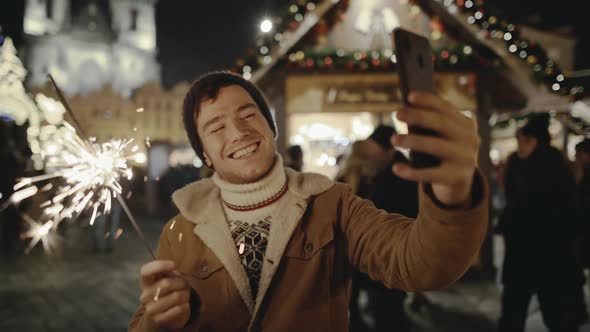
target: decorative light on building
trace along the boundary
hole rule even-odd
[[[516,52],[518,48],[517,47],[517,46],[513,44],[511,45],[510,45],[508,49],[510,51],[508,52],[514,53]]]
[[[260,24],[260,29],[263,33],[267,33],[271,31],[273,27],[273,22],[268,19],[264,19]]]

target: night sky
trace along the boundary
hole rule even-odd
[[[236,59],[244,55],[247,48],[254,44],[260,21],[267,15],[282,14],[291,0],[258,0],[254,1],[238,0],[159,0],[156,8],[157,42],[159,49],[158,58],[162,66],[162,77],[165,85],[170,86],[180,80],[191,80],[207,71],[217,69],[226,69],[233,65]],[[511,0],[494,0],[494,4],[503,9],[504,14],[515,23],[530,23],[534,20],[540,21],[540,26],[554,29],[564,24],[574,24],[577,28],[574,33],[578,39],[577,68],[590,68],[590,24],[586,24],[586,12],[581,10],[578,0],[562,0],[557,11],[556,4],[554,0],[521,0],[516,4]],[[4,28],[4,33],[16,39],[17,46],[22,45],[22,20],[25,0],[2,0],[0,7],[0,26]]]
[[[156,20],[158,35],[157,42],[159,49],[159,59],[163,66],[163,81],[166,86],[180,79],[191,80],[209,70],[220,69],[226,69],[233,65],[237,58],[245,55],[247,48],[253,46],[260,22],[265,16],[281,12],[292,1],[288,0],[258,0],[254,1],[236,0],[214,1],[216,0],[198,1],[165,0],[158,2]]]

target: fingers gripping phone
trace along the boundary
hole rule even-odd
[[[393,36],[399,74],[402,99],[406,106],[411,106],[408,100],[408,96],[410,92],[415,91],[429,92],[435,94],[436,90],[434,79],[434,67],[432,59],[432,51],[428,40],[425,38],[416,34],[400,28],[396,28],[393,32]],[[439,158],[429,154],[416,151],[410,151],[410,166],[417,168],[425,168],[437,166],[441,163]],[[413,134],[432,136],[437,136],[436,132],[427,128],[411,126],[408,131]]]

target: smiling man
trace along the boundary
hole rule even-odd
[[[404,164],[395,164],[392,171],[403,178],[420,182],[420,213],[416,220],[376,209],[371,202],[352,195],[346,187],[318,174],[300,173],[284,167],[276,148],[276,128],[269,107],[258,89],[240,76],[225,72],[214,72],[197,80],[186,95],[183,112],[185,128],[195,152],[216,172],[211,179],[201,180],[175,192],[173,199],[180,212],[162,231],[156,260],[145,264],[141,270],[141,304],[128,327],[130,331],[182,330],[187,331],[347,331],[352,271],[359,270],[388,287],[411,291],[435,289],[450,285],[468,269],[484,238],[487,228],[487,191],[476,167],[479,140],[474,122],[434,95],[413,93],[410,98],[414,107],[400,111],[397,118],[410,124],[435,129],[441,136],[396,135],[391,139],[394,145],[434,154],[442,159],[441,165],[431,169],[413,169]]]

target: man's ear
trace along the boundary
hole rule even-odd
[[[212,163],[211,163],[210,159],[206,153],[204,151],[203,155],[205,159],[204,161],[207,166],[211,168],[212,167]]]

